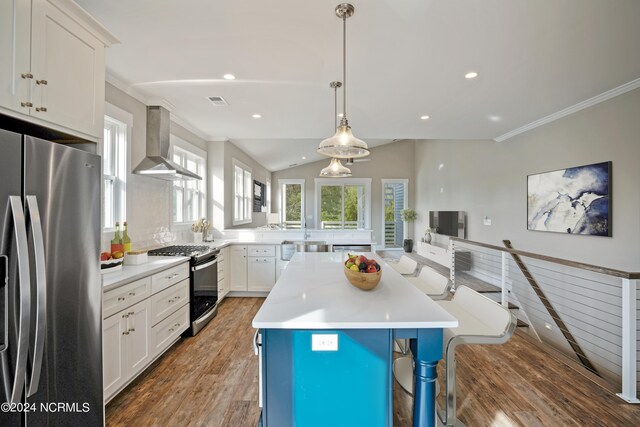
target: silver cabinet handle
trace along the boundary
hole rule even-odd
[[[131,318],[131,326],[132,327],[128,328],[129,332],[134,332],[135,330],[135,312],[129,312],[127,316]],[[128,319],[127,322],[128,324]]]
[[[126,298],[124,297],[118,297],[118,301],[125,301]]]
[[[171,328],[167,331],[172,332],[174,332],[174,330],[175,329]]]
[[[135,296],[136,295],[135,292],[130,292],[129,295],[131,296]]]
[[[47,312],[46,305],[46,292],[47,288],[46,279],[46,272],[43,235],[39,210],[36,196],[31,195],[26,195],[26,208],[30,222],[33,238],[35,264],[37,297],[36,298],[36,325],[33,345],[31,347],[33,356],[32,363],[32,369],[28,384],[27,397],[33,396],[38,390],[43,360],[43,355],[46,327]]]
[[[33,74],[29,73],[22,73],[21,76],[22,79],[31,79],[33,78]]]
[[[13,377],[13,384],[10,384],[9,371],[11,367],[8,360],[8,354],[6,346],[0,354],[4,381],[4,387],[7,397],[8,403],[17,404],[21,402],[28,357],[29,337],[31,314],[30,300],[31,302],[31,283],[29,267],[29,252],[27,247],[28,243],[26,231],[26,224],[20,196],[9,196],[9,201],[13,222],[17,256],[18,276],[15,286],[20,287],[19,292],[20,298],[18,302],[20,307],[20,313],[17,324],[18,328],[16,350],[15,369]],[[5,307],[9,308],[9,291],[5,285]],[[4,329],[4,343],[8,343],[8,328]]]
[[[124,314],[123,313],[122,318],[127,318],[130,316],[128,314]]]
[[[135,313],[136,312],[128,312],[128,316],[133,316]]]
[[[174,299],[170,299],[169,298],[168,303],[172,304],[170,303],[174,303]]]
[[[35,108],[36,112],[46,112],[48,111],[46,107],[37,107]]]
[[[176,327],[180,327],[180,323],[177,323],[173,326]]]
[[[36,84],[39,85],[46,85],[48,84],[47,80],[41,79],[43,80],[36,80]]]
[[[181,295],[180,297],[179,295],[174,298],[178,300],[181,299]]]
[[[130,333],[128,330],[123,332],[122,331],[122,335],[129,335]]]
[[[20,106],[21,105],[23,107],[29,108],[33,107],[33,103],[29,102],[21,102]]]

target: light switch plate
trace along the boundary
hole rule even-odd
[[[491,226],[492,224],[492,220],[490,218],[486,217],[484,219],[484,225],[487,226]]]
[[[312,351],[338,351],[338,334],[312,334]]]

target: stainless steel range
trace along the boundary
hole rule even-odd
[[[148,251],[149,256],[190,256],[190,306],[191,326],[182,336],[195,336],[217,313],[218,292],[217,283],[217,257],[220,251],[205,245],[175,245]]]

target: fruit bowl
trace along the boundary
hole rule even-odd
[[[376,272],[370,273],[355,271],[351,270],[344,266],[344,273],[350,283],[354,286],[360,289],[365,290],[371,290],[375,288],[378,284],[381,278],[382,272],[381,270]]]

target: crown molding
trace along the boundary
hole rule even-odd
[[[47,1],[76,22],[99,39],[106,47],[110,47],[115,44],[119,44],[121,42],[115,36],[98,21],[80,6],[72,0],[49,0]]]
[[[607,91],[586,100],[547,116],[494,138],[495,142],[503,142],[513,137],[557,120],[608,100],[640,87],[640,78],[639,78]]]
[[[175,123],[204,140],[205,141],[212,140],[212,137],[199,130],[179,116],[174,113],[175,106],[165,99],[159,98],[148,98],[117,77],[112,74],[107,70],[105,77],[106,81],[118,89],[140,102],[146,106],[153,105],[158,105],[162,106],[171,112],[171,121]]]
[[[124,82],[117,77],[112,74],[107,69],[105,76],[106,82],[112,85],[121,91],[135,99],[145,105],[149,105],[147,98],[138,92],[134,89],[128,84]]]
[[[180,126],[207,142],[211,140],[210,136],[204,133],[190,124],[181,117],[172,112],[171,115],[171,121]]]

